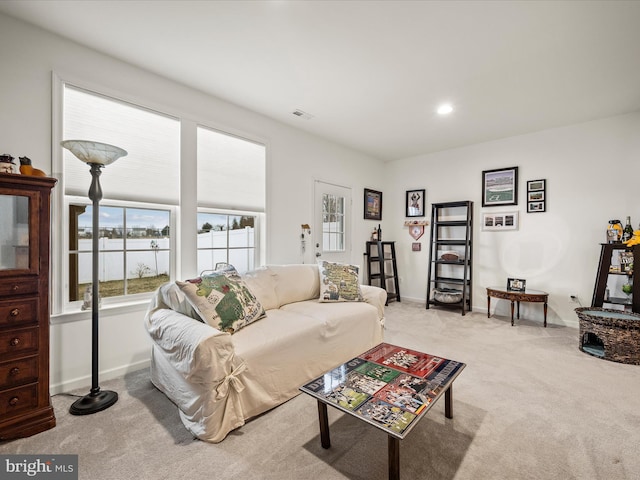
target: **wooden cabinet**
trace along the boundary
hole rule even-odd
[[[45,177],[35,177],[13,174],[0,174],[0,281],[0,441],[29,436],[54,427],[56,422],[50,400],[49,385],[49,263],[50,241],[50,193],[57,179]]]
[[[463,315],[472,308],[472,279],[473,201],[457,201],[452,202],[432,204],[430,256],[427,282],[428,286],[426,308],[430,309],[430,305],[458,308]]]
[[[370,241],[366,243],[366,250],[365,254],[367,261],[368,284],[380,287],[386,290],[387,294],[387,305],[390,300],[400,301],[399,279],[397,273],[397,266],[395,250],[395,242],[391,241]]]
[[[640,264],[640,245],[629,247],[621,243],[614,243],[612,244],[601,244],[601,252],[591,306],[609,308],[614,305],[623,305],[635,313],[640,313],[640,281],[633,280],[633,271],[629,272],[619,271],[612,271],[611,264],[619,264],[619,261],[614,261],[614,256],[618,255],[622,252],[632,252],[633,262],[634,266]],[[606,293],[610,280],[613,285],[621,282],[615,282],[616,278],[622,281],[622,283],[632,283],[632,292],[628,299],[622,291],[615,287],[610,290],[608,299]]]

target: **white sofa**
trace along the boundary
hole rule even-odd
[[[243,279],[265,309],[267,316],[229,335],[200,321],[182,292],[175,283],[168,283],[157,290],[146,315],[145,326],[152,340],[151,379],[155,386],[177,405],[184,425],[199,439],[219,443],[231,431],[243,425],[245,421],[289,400],[299,393],[299,387],[309,380],[382,342],[386,291],[377,287],[361,285],[364,302],[319,303],[320,283],[317,265],[284,265],[264,267],[243,275]]]

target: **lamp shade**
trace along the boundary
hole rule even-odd
[[[62,147],[66,148],[79,159],[88,164],[96,164],[104,166],[111,164],[119,158],[127,155],[128,152],[118,147],[108,144],[98,142],[82,140],[66,140],[61,142]]]

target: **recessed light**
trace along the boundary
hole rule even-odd
[[[446,115],[452,112],[454,110],[453,109],[452,105],[447,103],[448,104],[443,104],[438,107],[436,112],[440,115]]]

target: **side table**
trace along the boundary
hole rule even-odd
[[[543,291],[527,289],[524,291],[514,291],[499,287],[487,287],[487,316],[490,317],[490,307],[491,297],[508,300],[511,302],[511,325],[514,326],[514,302],[517,302],[517,318],[520,319],[520,302],[531,302],[544,303],[544,326],[546,329],[547,323],[547,319],[548,293]]]

